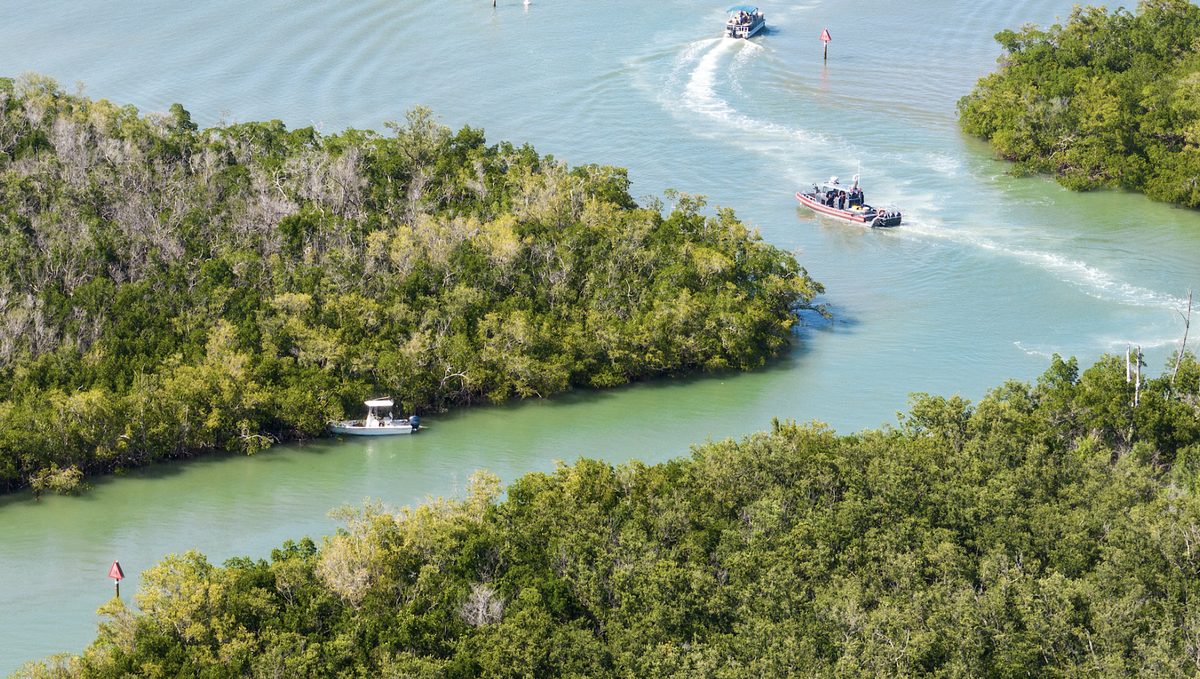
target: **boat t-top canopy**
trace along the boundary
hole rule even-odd
[[[752,14],[758,13],[758,9],[756,6],[744,5],[738,5],[732,7],[727,10],[727,12],[746,12]]]
[[[393,400],[386,398],[382,399],[377,399],[364,401],[365,405],[372,408],[377,407],[392,407],[394,404]]]
[[[831,176],[829,180],[824,183],[823,186],[826,190],[837,190],[841,191],[854,189],[858,189],[859,178],[856,173],[853,178],[853,185],[849,186],[839,183],[837,176]]]

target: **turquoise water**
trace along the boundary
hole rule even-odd
[[[68,84],[81,79],[89,94],[155,112],[181,101],[199,124],[279,118],[292,127],[316,125],[328,133],[351,127],[378,129],[416,103],[431,106],[449,126],[483,126],[491,140],[528,141],[561,159],[629,167],[635,195],[658,195],[667,187],[707,195],[711,204],[731,205],[771,243],[793,251],[826,287],[835,322],[812,322],[769,368],[750,374],[712,375],[431,416],[428,431],[394,440],[282,446],[252,458],[215,456],[97,481],[95,491],[79,498],[0,497],[0,640],[0,673],[52,651],[80,651],[94,635],[94,610],[112,594],[108,564],[122,560],[127,601],[141,571],[169,552],[198,548],[217,562],[236,555],[264,556],[285,539],[331,532],[328,509],[369,496],[400,505],[454,492],[474,469],[487,468],[506,480],[582,456],[657,461],[686,454],[691,444],[765,429],[773,416],[825,421],[844,433],[892,421],[913,391],[978,398],[1007,378],[1036,379],[1055,352],[1088,363],[1131,342],[1144,347],[1156,374],[1183,332],[1175,311],[1200,279],[1200,215],[1118,192],[1073,194],[1042,178],[1011,178],[983,144],[958,132],[954,103],[996,64],[995,32],[1030,22],[1047,24],[1070,13],[1070,2],[960,3],[763,3],[769,33],[750,42],[720,39],[724,6],[687,0],[653,3],[607,0],[586,3],[459,0],[430,4],[403,1],[150,3],[61,0],[7,9],[0,27],[0,75],[36,70]],[[896,230],[871,231],[818,219],[798,207],[791,193],[803,184],[860,171],[869,201],[903,209],[906,223]],[[821,62],[820,29],[832,33],[828,65]]]

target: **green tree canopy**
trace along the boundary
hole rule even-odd
[[[215,449],[255,451],[274,441],[319,435],[329,420],[360,413],[362,398],[388,393],[409,413],[514,397],[547,396],[575,387],[603,387],[690,370],[753,369],[787,343],[802,309],[820,310],[814,300],[823,290],[790,255],[765,243],[725,208],[706,217],[703,198],[676,193],[670,214],[637,206],[625,169],[598,165],[569,166],[526,145],[487,144],[482,131],[468,126],[453,134],[427,109],[417,107],[385,134],[351,129],[324,137],[312,128],[289,130],[279,121],[240,123],[199,130],[181,104],[159,115],[63,92],[51,78],[29,74],[0,81],[0,491],[22,487],[37,479],[67,479]],[[45,484],[46,488],[74,489],[79,484]]]
[[[1065,25],[1056,24],[1047,29],[1025,24],[1019,31],[1005,30],[994,36],[1004,50],[998,71],[980,79],[974,91],[960,100],[958,108],[964,130],[987,139],[1000,156],[1016,163],[1016,172],[1050,172],[1064,186],[1080,191],[1108,185],[1142,191],[1152,198],[1197,207],[1200,201],[1200,8],[1185,0],[1141,0],[1135,14],[1121,8],[1110,14],[1105,7],[1075,6]]]
[[[142,576],[136,612],[113,599],[95,642],[84,654],[29,663],[18,677],[241,676],[354,677],[821,677],[1198,676],[1200,667],[1200,505],[1196,491],[1200,366],[1189,354],[1176,375],[1145,381],[1137,405],[1122,362],[1106,359],[1080,373],[1074,362],[1057,359],[1035,386],[1010,380],[977,403],[916,393],[898,426],[839,437],[823,425],[775,421],[772,431],[696,447],[690,456],[651,466],[634,461],[620,466],[587,459],[517,479],[501,502],[499,481],[484,472],[472,477],[466,495],[396,511],[374,501],[333,512],[346,526],[321,543],[288,541],[267,560],[232,559],[218,569],[197,552],[169,556]]]

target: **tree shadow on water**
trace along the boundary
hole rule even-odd
[[[296,455],[322,455],[334,453],[341,442],[337,437],[321,437],[323,438],[280,442],[251,456],[238,452],[223,450],[202,451],[193,455],[152,461],[144,465],[127,469],[120,472],[85,476],[84,481],[91,488],[71,497],[77,500],[88,501],[97,501],[100,490],[127,480],[158,480],[170,478],[214,464],[225,464],[231,460],[253,458],[255,465],[286,465],[297,464]],[[0,495],[0,512],[10,506],[27,502],[39,502],[28,487]],[[52,491],[43,494],[42,499],[56,497]]]
[[[802,324],[793,329],[799,340],[805,346],[817,336],[852,332],[862,324],[861,320],[847,308],[840,305],[834,301],[825,301],[824,305],[831,318],[825,318],[814,312],[803,312],[801,316]]]
[[[858,322],[827,303],[834,317],[830,319],[810,311],[801,311],[801,323],[794,327],[789,342],[765,361],[764,365],[750,370],[727,369],[710,371],[698,368],[674,374],[667,374],[639,379],[620,385],[609,387],[576,386],[565,391],[545,397],[512,398],[500,404],[483,402],[455,408],[427,419],[435,418],[440,422],[452,421],[485,410],[516,412],[520,409],[535,407],[547,407],[555,409],[575,408],[628,397],[631,393],[648,391],[666,393],[714,383],[781,375],[804,369],[805,363],[812,353],[812,343],[821,335],[856,326]]]
[[[666,400],[682,390],[713,386],[718,383],[757,379],[762,385],[769,385],[772,378],[803,370],[813,353],[813,344],[824,335],[852,329],[860,323],[835,303],[825,301],[833,318],[826,318],[815,312],[801,312],[801,322],[793,330],[789,342],[760,367],[747,371],[732,369],[709,371],[695,369],[678,374],[657,376],[607,388],[578,387],[544,398],[511,399],[499,404],[485,402],[452,409],[425,417],[426,423],[449,426],[452,422],[489,410],[502,414],[535,407],[547,407],[555,410],[579,408],[615,399],[628,398],[634,391],[656,393]],[[231,460],[245,458],[243,453],[225,451],[206,451],[192,456],[154,461],[144,466],[133,468],[123,473],[89,476],[84,480],[94,488],[76,498],[89,501],[97,495],[96,491],[126,480],[152,480],[165,479],[216,464],[228,464]],[[283,465],[306,464],[295,456],[324,455],[342,452],[345,439],[328,435],[315,439],[279,443],[252,456],[254,465]],[[27,488],[0,495],[0,510],[13,504],[36,501]],[[751,383],[750,391],[759,389]]]

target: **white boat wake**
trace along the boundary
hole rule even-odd
[[[804,159],[804,165],[872,165],[916,165],[943,177],[956,177],[963,172],[962,159],[942,151],[926,150],[915,160],[910,154],[899,160],[892,151],[880,155],[849,139],[826,135],[753,118],[740,111],[730,99],[744,98],[743,80],[759,77],[754,67],[756,60],[769,52],[757,43],[718,37],[692,42],[676,55],[657,95],[662,108],[679,116],[706,119],[717,126],[691,125],[690,133],[707,138],[725,138],[743,150],[761,155],[784,167],[794,167],[798,158]],[[1019,246],[971,230],[945,227],[919,218],[921,212],[936,213],[938,196],[907,192],[903,204],[906,214],[915,210],[917,219],[907,219],[895,235],[920,240],[937,239],[1010,257],[1042,270],[1096,299],[1128,306],[1173,309],[1186,303],[1178,297],[1126,282],[1096,266],[1062,254]],[[869,171],[877,191],[875,195],[894,195],[911,182],[899,181],[873,166]],[[804,186],[816,179],[797,169],[788,173],[789,179]]]
[[[714,86],[717,71],[721,58],[738,44],[738,40],[721,38],[717,40],[715,46],[700,57],[699,62],[692,72],[684,89],[682,102],[686,108],[692,111],[708,115],[719,120],[728,120],[731,115],[737,113],[726,100],[716,94]],[[710,44],[714,41],[704,41]]]
[[[1020,260],[1051,274],[1058,280],[1076,287],[1084,294],[1099,300],[1130,306],[1159,308],[1170,310],[1186,305],[1186,299],[1128,283],[1105,271],[1086,262],[1056,253],[1023,247],[1015,247],[980,234],[964,230],[950,229],[931,224],[918,216],[907,221],[900,232],[909,237],[928,238],[948,241]]]
[[[691,129],[693,134],[708,137],[725,137],[730,126],[740,135],[728,139],[747,150],[782,158],[792,157],[802,151],[810,154],[815,150],[832,151],[836,145],[832,139],[803,130],[755,119],[737,110],[718,90],[720,85],[726,85],[735,92],[741,93],[742,72],[753,72],[750,66],[755,58],[766,51],[756,43],[730,38],[700,40],[689,45],[676,58],[672,69],[659,93],[659,102],[666,110],[682,114],[698,114],[719,124],[716,130]]]

